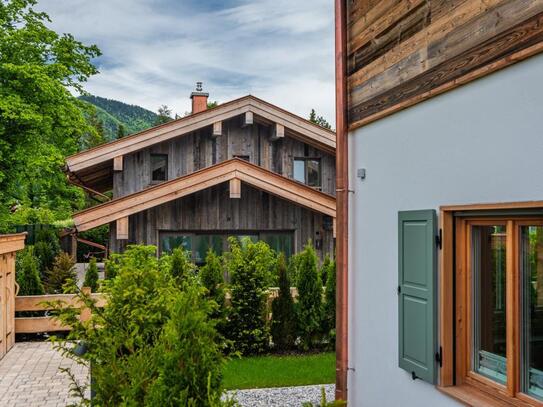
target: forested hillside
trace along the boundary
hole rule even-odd
[[[97,118],[103,123],[104,129],[104,136],[107,142],[116,139],[119,133],[119,126],[123,126],[124,130],[124,135],[135,133],[151,127],[155,125],[157,120],[157,114],[153,112],[136,105],[131,105],[118,101],[91,95],[85,95],[78,98],[96,107]]]

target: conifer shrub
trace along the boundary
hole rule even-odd
[[[46,271],[46,277],[45,284],[46,292],[50,294],[57,294],[65,292],[73,292],[73,288],[65,290],[64,286],[71,281],[75,281],[77,277],[76,275],[74,259],[68,253],[62,252],[54,259],[52,269]]]
[[[314,347],[317,343],[322,329],[321,325],[322,319],[322,285],[317,266],[318,261],[316,253],[311,243],[312,242],[308,242],[303,251],[299,254],[298,273],[298,297],[297,308],[300,343],[303,350],[308,350]]]
[[[120,260],[122,255],[115,253],[109,254],[109,258],[104,261],[104,276],[107,280],[115,278],[116,275],[120,266]]]
[[[97,262],[96,258],[92,257],[89,262],[85,275],[83,286],[91,288],[91,292],[97,292],[98,290],[99,276],[98,271]]]
[[[183,281],[189,278],[194,276],[196,268],[194,264],[191,259],[191,253],[183,248],[184,247],[180,247],[173,250],[171,255],[166,258],[170,258],[170,271],[173,277],[179,282]]]
[[[225,335],[226,331],[227,311],[225,303],[225,293],[224,270],[222,260],[211,248],[206,255],[205,264],[200,268],[199,273],[200,281],[207,291],[206,296],[217,304],[216,309],[212,312],[211,317],[216,320],[216,326],[217,330],[221,335]]]
[[[269,330],[267,326],[265,317],[268,285],[272,278],[272,271],[276,264],[276,260],[273,252],[265,242],[252,243],[248,238],[240,242],[234,237],[229,238],[230,252],[226,255],[228,271],[231,277],[230,291],[231,295],[231,305],[229,309],[229,318],[227,326],[227,337],[232,343],[235,351],[245,355],[263,353],[269,346]]]
[[[35,254],[39,260],[39,266],[40,272],[42,279],[46,274],[46,270],[50,270],[53,266],[55,259],[61,252],[59,238],[56,231],[50,227],[40,229],[36,233],[34,248]]]
[[[300,259],[300,255],[301,254],[297,253],[291,256],[288,262],[287,270],[287,274],[290,282],[293,287],[297,287],[298,283],[298,266]]]
[[[335,260],[330,258],[327,256],[324,263],[326,267],[325,271],[327,276],[325,290],[325,298],[323,306],[323,323],[324,333],[332,347],[335,345],[335,335],[336,313],[336,264]]]
[[[275,349],[279,351],[286,351],[292,349],[295,343],[297,334],[296,317],[294,307],[294,303],[290,289],[290,282],[287,273],[285,257],[281,254],[278,262],[279,290],[278,297],[273,300],[272,305],[272,314],[271,333]]]
[[[18,295],[24,296],[27,295],[44,295],[44,288],[40,277],[39,268],[39,260],[34,254],[34,246],[27,246],[16,255],[16,280],[19,287],[19,291]]]
[[[104,308],[97,308],[91,296],[79,291],[76,295],[93,311],[90,321],[79,321],[78,310],[57,308],[56,313],[59,320],[73,328],[66,339],[55,338],[58,348],[68,357],[92,366],[92,388],[95,395],[91,405],[115,406],[119,405],[142,406],[189,406],[218,407],[235,405],[229,401],[221,401],[221,371],[224,361],[222,354],[222,344],[215,329],[215,322],[209,317],[217,305],[206,298],[206,291],[196,278],[190,278],[180,283],[164,267],[164,263],[156,258],[156,248],[152,246],[129,246],[125,253],[116,258],[116,278],[105,280],[101,290],[108,300]],[[73,341],[80,341],[87,351],[75,354],[71,351]],[[84,398],[86,388],[80,384],[74,384],[77,394]]]

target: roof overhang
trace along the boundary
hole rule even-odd
[[[336,143],[335,133],[271,104],[250,95],[223,104],[211,109],[176,120],[96,147],[71,156],[66,159],[66,168],[72,181],[87,183],[87,179],[93,179],[96,185],[104,186],[100,189],[110,186],[114,158],[138,151],[167,140],[184,135],[246,113],[251,112],[256,120],[261,122],[283,126],[287,135],[300,140],[317,148],[335,155]],[[92,174],[100,171],[100,176]]]
[[[80,232],[122,219],[134,214],[183,197],[219,184],[233,180],[247,184],[298,205],[317,212],[336,218],[336,201],[334,196],[319,191],[300,183],[240,159],[235,158],[161,184],[133,194],[118,198],[77,213],[73,217],[76,229]]]

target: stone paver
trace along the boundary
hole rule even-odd
[[[6,407],[17,406],[65,406],[75,401],[70,395],[71,380],[66,373],[60,371],[59,368],[70,368],[79,383],[85,383],[88,379],[88,369],[84,366],[79,365],[71,360],[63,357],[60,353],[53,349],[52,344],[47,342],[22,342],[16,344],[0,362],[0,406]]]

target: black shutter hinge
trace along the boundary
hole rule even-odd
[[[439,367],[442,367],[442,348],[440,345],[439,350],[435,355],[435,359],[436,361],[439,365]]]
[[[438,236],[437,234],[435,239],[436,241],[436,246],[440,249],[442,249],[442,229],[439,229]]]
[[[401,287],[402,286],[398,285],[397,290],[397,294],[400,295],[401,293]]]

